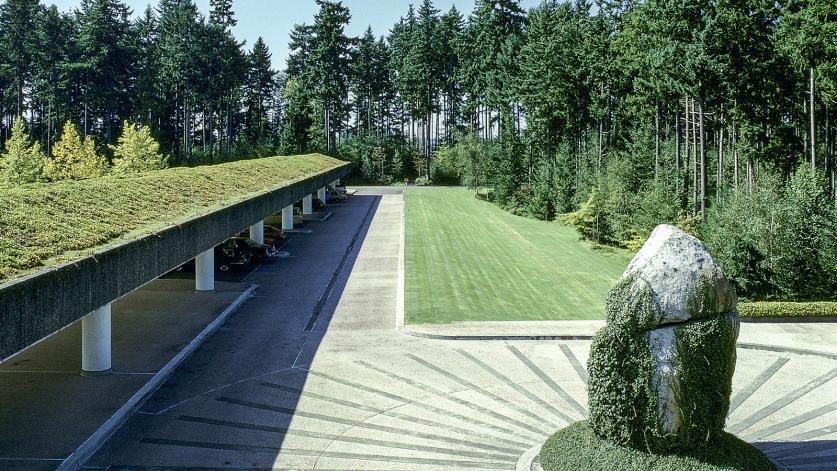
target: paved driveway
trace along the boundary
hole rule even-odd
[[[586,416],[586,363],[590,341],[447,341],[410,337],[397,332],[395,322],[402,200],[396,189],[363,189],[324,223],[312,223],[313,235],[297,235],[288,245],[292,258],[259,269],[245,280],[262,285],[255,296],[162,387],[88,465],[116,469],[150,469],[156,467],[267,469],[369,469],[392,470],[486,469],[524,469],[525,454],[559,428]],[[837,465],[837,358],[776,349],[741,348],[728,429],[758,444],[777,460],[792,469],[835,469]]]

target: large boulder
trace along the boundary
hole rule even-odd
[[[589,375],[590,424],[597,435],[615,442],[657,452],[697,448],[722,433],[729,405],[739,323],[736,309],[737,298],[734,289],[699,240],[672,226],[663,225],[656,228],[609,294],[607,302],[607,324],[594,338],[588,365]]]

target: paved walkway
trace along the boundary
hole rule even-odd
[[[96,431],[213,321],[234,302],[243,300],[247,284],[219,282],[215,294],[194,292],[194,280],[155,280],[113,304],[113,375],[80,377],[81,361],[81,323],[77,322],[36,345],[14,356],[0,365],[0,469],[54,469]]]
[[[264,266],[246,280],[262,286],[251,300],[179,370],[111,440],[88,465],[94,468],[124,469],[187,468],[399,470],[516,469],[520,457],[554,431],[587,415],[585,368],[590,342],[585,340],[551,341],[455,341],[421,338],[400,334],[395,323],[402,200],[392,189],[366,189],[337,209],[328,221],[310,224],[314,234],[296,236],[288,245],[293,256],[280,264]],[[837,360],[833,357],[751,347],[740,349],[728,429],[764,448],[776,460],[791,469],[834,469],[837,465]],[[819,348],[801,326],[790,347]]]

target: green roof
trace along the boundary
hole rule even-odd
[[[309,177],[346,165],[343,161],[318,154],[272,157],[190,168],[174,168],[123,177],[112,176],[88,180],[49,183],[0,188],[0,282],[19,277],[33,271],[76,260],[114,244],[134,239],[252,197],[270,190],[278,189]]]

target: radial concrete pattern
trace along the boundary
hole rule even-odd
[[[256,296],[184,366],[102,450],[88,465],[113,469],[150,469],[156,467],[354,470],[528,469],[535,448],[555,430],[587,416],[586,385],[589,341],[448,341],[406,336],[395,329],[395,309],[400,245],[401,195],[369,189],[333,211],[334,217],[316,226],[309,240],[296,239],[287,263],[268,267],[248,279],[262,285]],[[836,357],[740,347],[727,429],[760,447],[780,465],[792,469],[835,469],[837,465],[837,361]]]

